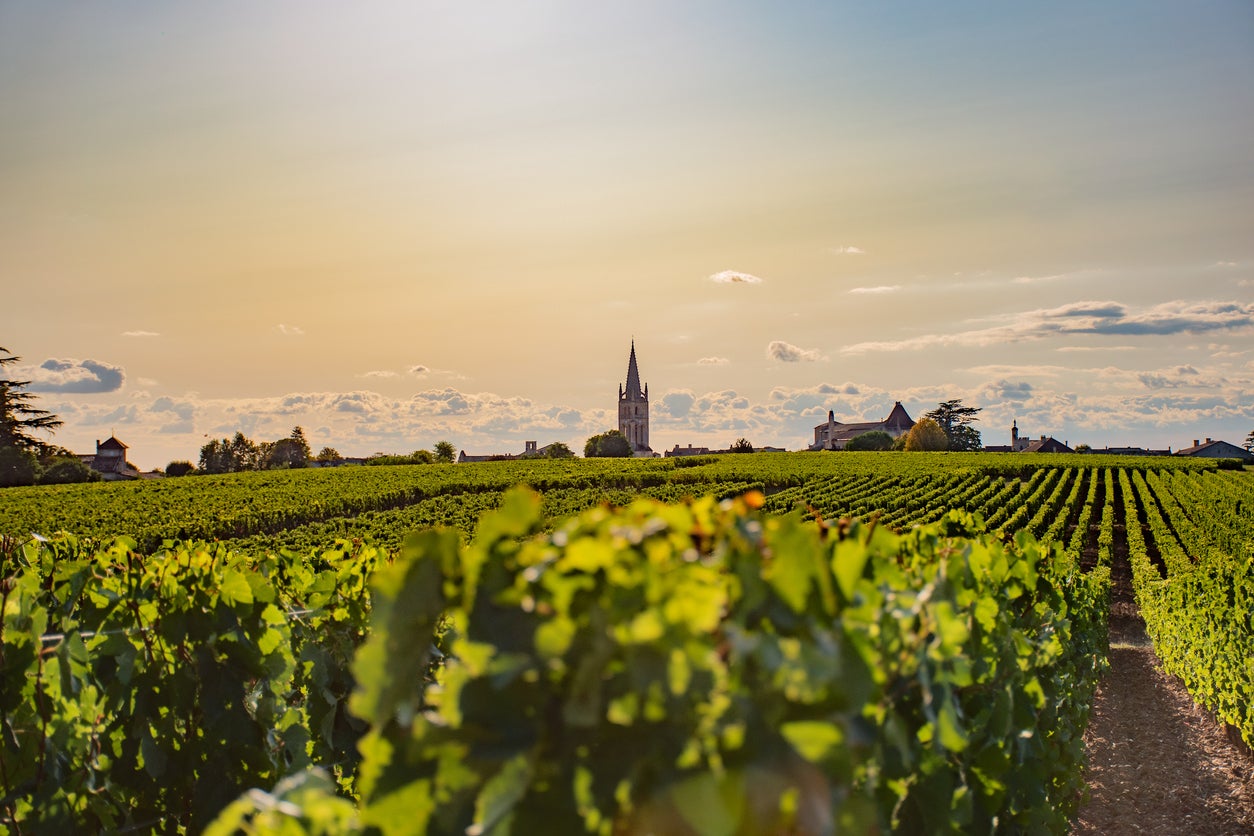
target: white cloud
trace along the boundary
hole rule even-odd
[[[1110,301],[1085,301],[1047,309],[1030,310],[1011,316],[1005,325],[956,332],[931,334],[894,341],[877,341],[854,344],[840,349],[843,354],[859,354],[878,351],[901,351],[953,346],[982,347],[1066,335],[1165,336],[1242,329],[1254,326],[1254,304],[1214,301],[1192,302],[1178,300],[1135,311],[1121,303]]]
[[[159,332],[155,332],[143,330],[134,330],[122,332],[122,336],[139,338],[160,336]]]
[[[780,340],[770,341],[766,348],[766,354],[768,358],[781,362],[793,363],[798,362],[812,362],[823,359],[821,354],[816,350],[802,348]]]
[[[361,376],[369,378],[379,378],[381,379],[394,378],[398,376],[397,372],[388,370],[373,370],[363,373]]]
[[[1103,351],[1135,351],[1139,350],[1136,346],[1126,345],[1114,345],[1110,346],[1061,346],[1053,349],[1058,352],[1073,353]]]
[[[121,367],[92,359],[80,360],[75,359],[63,360],[53,358],[46,361],[38,367],[22,373],[31,381],[29,388],[31,392],[54,393],[107,393],[119,390],[124,383],[125,375]]]
[[[1059,280],[1068,278],[1075,274],[1052,274],[1054,275],[1036,276],[1019,276],[1012,279],[1012,284],[1027,285],[1054,282]]]
[[[866,254],[864,249],[854,246],[839,246],[841,247],[832,248],[831,252],[834,254],[855,255]]]
[[[303,336],[305,333],[303,329],[297,326],[284,324],[281,323],[276,326],[276,331],[283,336]]]
[[[882,286],[859,287],[853,288],[848,291],[849,294],[860,295],[879,295],[893,293],[900,291],[901,285],[880,285]]]
[[[729,363],[729,359],[724,357],[711,356],[701,358],[697,361],[699,365],[725,365]]]
[[[738,283],[755,284],[764,282],[761,278],[751,274],[730,270],[726,270],[710,275],[709,279],[714,282],[719,283]]]

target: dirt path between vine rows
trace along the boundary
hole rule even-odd
[[[1196,706],[1179,680],[1163,672],[1139,617],[1111,617],[1110,669],[1100,685],[1085,740],[1089,761],[1089,799],[1082,807],[1071,833],[1110,836],[1121,834],[1187,834],[1191,836],[1254,834],[1254,757],[1238,740],[1235,745],[1223,727],[1209,714]]]

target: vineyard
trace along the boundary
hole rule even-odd
[[[0,636],[0,817],[13,832],[75,831],[387,833],[755,833],[1064,831],[1083,790],[1083,732],[1104,659],[1110,605],[1138,608],[1164,667],[1184,680],[1197,701],[1254,742],[1254,476],[1199,460],[979,454],[735,454],[676,460],[530,461],[269,472],[130,483],[9,489],[0,494],[3,624]]]

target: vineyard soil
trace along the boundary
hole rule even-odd
[[[1113,617],[1111,623],[1110,669],[1100,685],[1085,740],[1089,759],[1089,800],[1081,809],[1073,834],[1254,834],[1254,759],[1241,744],[1234,745],[1210,714],[1197,707],[1179,680],[1163,673],[1139,618]]]

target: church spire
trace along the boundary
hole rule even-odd
[[[626,388],[624,395],[628,400],[640,400],[644,399],[644,394],[641,389],[640,379],[634,346],[634,338],[631,345],[631,350],[627,377]]]

